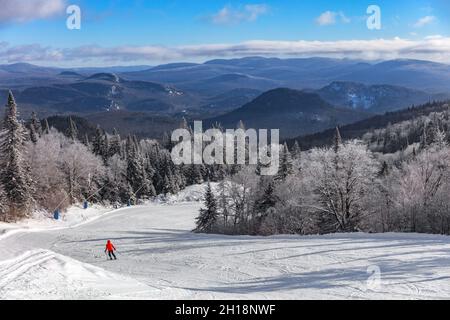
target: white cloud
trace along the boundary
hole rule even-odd
[[[425,40],[435,40],[440,39],[444,39],[446,38],[441,35],[437,34],[438,35],[430,35],[425,37]]]
[[[258,40],[243,42],[235,44],[208,44],[173,47],[151,46],[124,46],[110,47],[88,46],[73,48],[61,48],[43,47],[38,45],[12,46],[5,43],[0,43],[0,63],[25,62],[52,64],[76,64],[81,65],[92,64],[137,63],[143,62],[147,63],[177,61],[199,61],[207,59],[220,57],[225,58],[259,55],[264,56],[293,57],[305,57],[318,56],[325,57],[382,60],[402,58],[421,59],[448,63],[450,59],[450,37],[438,36],[432,36],[421,39],[412,40],[399,38],[367,40],[313,41],[276,41]]]
[[[228,6],[224,7],[215,14],[210,17],[210,20],[215,24],[237,24],[243,22],[251,22],[256,21],[259,17],[268,13],[269,9],[268,5],[262,4],[248,4],[239,9],[236,9],[232,7]]]
[[[336,22],[336,13],[331,11],[327,11],[323,13],[316,19],[317,24],[321,25],[322,26],[335,24]]]
[[[264,15],[268,13],[269,9],[269,7],[267,5],[263,4],[248,4],[250,5],[245,5],[244,9],[247,13],[247,20],[250,21],[254,21],[258,19],[258,17]]]
[[[24,22],[39,19],[48,18],[60,14],[64,14],[65,4],[65,0],[0,0],[0,23],[11,22]]]
[[[337,23],[337,18],[340,18],[341,23],[350,23],[351,19],[346,16],[342,11],[337,12],[329,11],[325,11],[317,18],[316,19],[316,23],[321,26],[333,25]]]
[[[427,16],[420,18],[414,25],[414,27],[419,28],[430,24],[435,22],[437,20],[435,16]]]
[[[338,13],[340,17],[342,22],[345,23],[350,23],[351,21],[351,19],[346,16],[343,12],[340,12]]]

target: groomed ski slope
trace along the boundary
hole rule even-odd
[[[0,240],[0,299],[233,299],[432,299],[450,299],[450,237],[410,234],[384,234],[380,235],[354,234],[303,237],[297,236],[262,237],[203,235],[191,233],[200,203],[173,203],[168,205],[158,204],[122,209],[102,216],[91,222],[72,228],[33,232],[16,232]],[[108,261],[103,251],[106,239],[111,239],[117,247],[119,261]],[[381,272],[380,282],[375,281],[370,272],[378,268]]]

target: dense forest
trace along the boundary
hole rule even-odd
[[[384,114],[376,115],[371,117],[351,124],[340,126],[340,132],[344,140],[354,139],[362,139],[365,133],[377,129],[382,129],[394,124],[411,120],[424,116],[428,116],[431,112],[443,112],[449,108],[450,101],[445,102],[433,101],[423,105],[417,106],[413,106],[409,108],[393,112],[388,112]],[[317,147],[328,146],[332,144],[334,133],[334,128],[325,131],[288,140],[287,142],[290,147],[292,147],[296,141],[302,149],[305,150]]]
[[[10,92],[8,99],[1,133],[0,158],[2,165],[0,173],[0,219],[4,221],[18,220],[40,208],[52,212],[82,201],[99,202],[116,206],[153,198],[157,195],[175,193],[189,185],[215,181],[214,187],[209,182],[205,196],[205,204],[197,219],[197,232],[262,235],[285,234],[318,234],[338,232],[416,232],[450,234],[450,203],[448,197],[450,193],[450,110],[444,102],[440,107],[385,127],[366,131],[359,140],[343,140],[339,128],[335,129],[329,145],[302,151],[297,142],[289,148],[287,143],[281,146],[278,175],[261,177],[261,165],[173,165],[170,152],[172,145],[169,138],[161,142],[128,136],[123,140],[116,130],[109,134],[98,127],[93,135],[83,135],[69,116],[66,130],[58,131],[45,120],[40,121],[35,114],[27,124],[19,120],[15,100]],[[180,126],[190,130],[185,120]]]
[[[381,129],[370,130],[359,140],[343,140],[339,129],[334,129],[334,135],[328,146],[301,151],[298,142],[289,150],[286,143],[282,149],[279,172],[276,177],[258,176],[258,168],[247,167],[220,183],[219,192],[213,192],[209,185],[205,198],[205,205],[198,218],[196,231],[213,233],[266,235],[281,234],[319,234],[339,232],[412,232],[450,234],[450,149],[449,145],[450,129],[450,111],[447,103],[435,103],[431,111],[429,104],[423,107],[431,112],[426,114],[417,109],[418,116]]]
[[[2,165],[0,173],[0,220],[13,221],[29,215],[36,209],[43,209],[48,211],[63,210],[71,205],[82,201],[99,202],[116,206],[146,200],[161,194],[175,193],[188,185],[201,183],[208,180],[218,181],[235,169],[222,166],[188,165],[176,166],[172,163],[170,151],[155,140],[138,139],[130,135],[123,139],[115,129],[110,135],[99,127],[91,136],[86,132],[80,132],[75,122],[71,117],[67,118],[66,130],[59,131],[46,120],[39,121],[35,113],[27,124],[18,119],[17,105],[11,92],[9,94],[1,133],[0,158]],[[181,126],[187,127],[187,123],[183,122]],[[170,141],[166,140],[167,146],[170,147]]]

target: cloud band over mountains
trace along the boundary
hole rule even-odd
[[[36,44],[14,46],[4,42],[0,42],[0,63],[28,62],[46,64],[69,63],[82,65],[92,63],[100,64],[145,62],[200,61],[204,59],[219,57],[229,58],[258,55],[267,56],[292,57],[307,57],[316,56],[340,58],[379,60],[403,58],[428,60],[448,63],[450,59],[450,37],[432,36],[419,40],[413,40],[397,38],[389,39],[360,40],[318,41],[274,41],[260,40],[248,41],[235,44],[209,44],[172,47],[156,46],[128,46],[102,47],[93,45],[70,48],[62,48],[48,47]]]
[[[66,1],[64,0],[0,0],[0,23],[13,22],[22,22],[31,21],[37,19],[42,19],[49,18],[56,15],[64,14],[65,11]]]

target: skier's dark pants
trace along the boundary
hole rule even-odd
[[[112,260],[113,258],[111,257],[114,257],[115,261],[117,259],[113,251],[108,251],[109,258]]]

